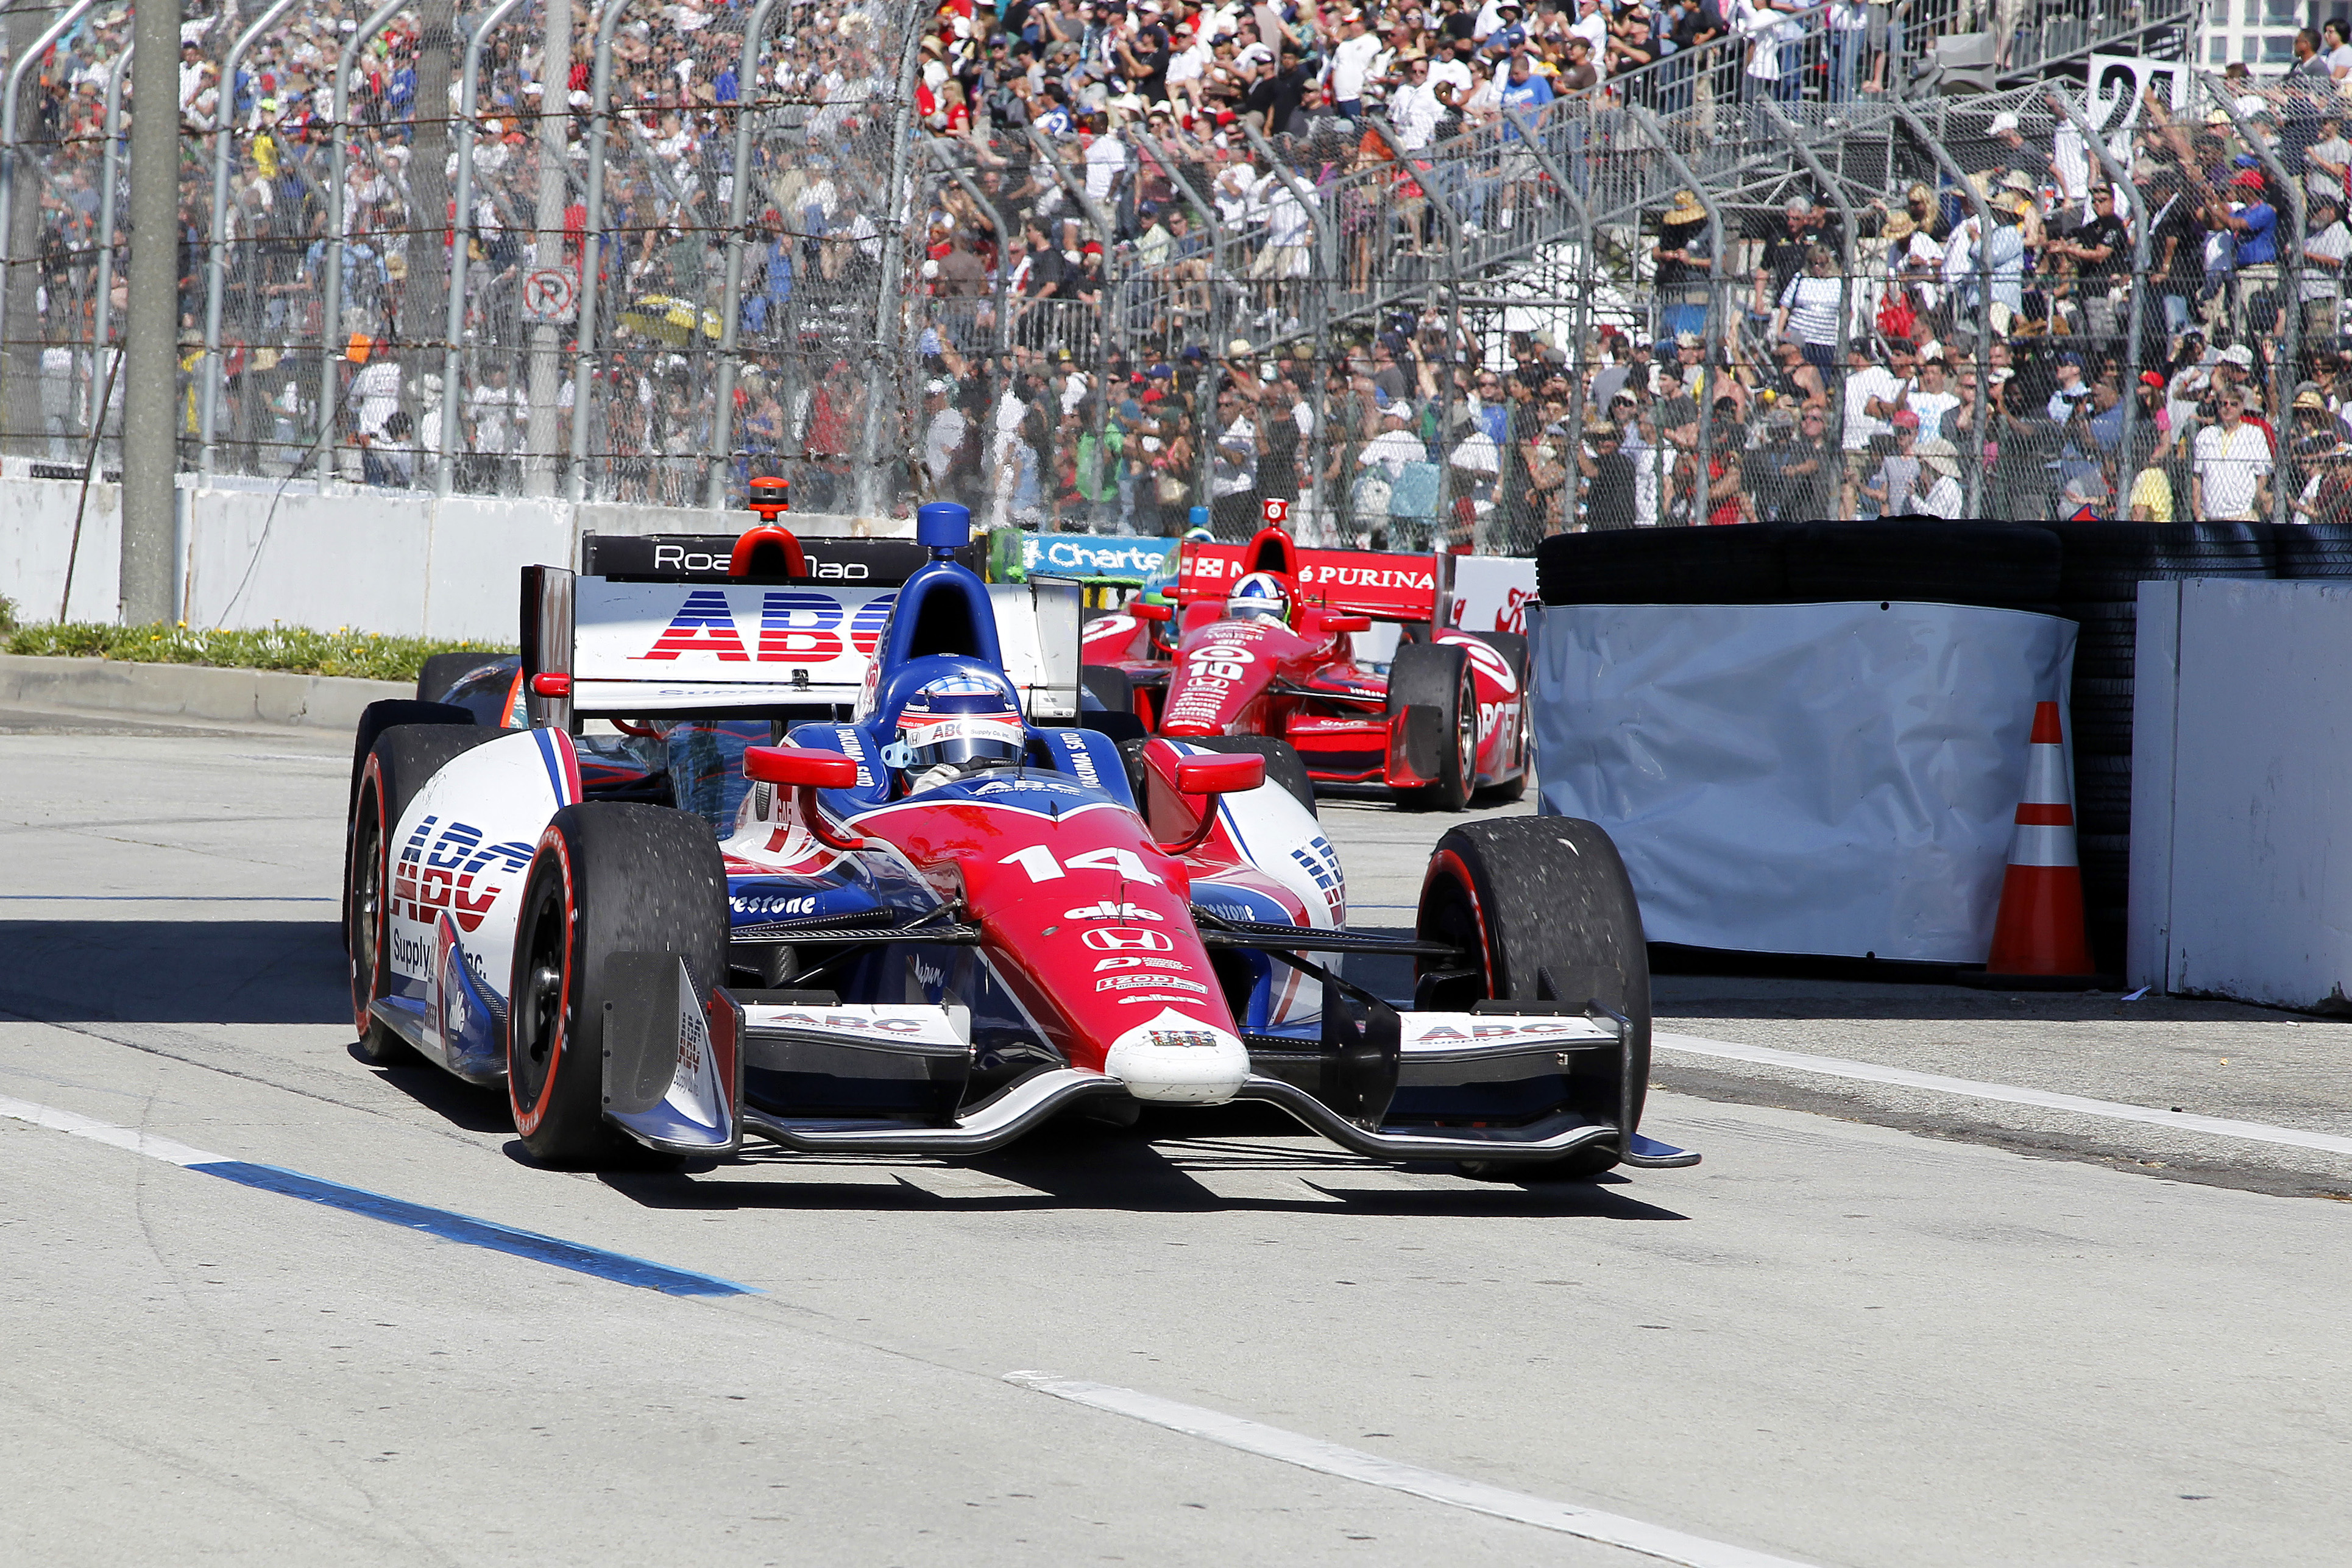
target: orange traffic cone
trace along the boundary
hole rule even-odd
[[[2086,937],[2083,885],[2076,850],[2075,826],[2057,703],[2037,703],[2030,737],[2027,781],[2015,818],[2016,828],[1983,982],[1994,985],[2091,988],[2098,981]]]

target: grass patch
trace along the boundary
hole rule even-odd
[[[478,651],[488,656],[516,652],[509,646],[278,626],[263,631],[203,631],[168,624],[124,626],[92,623],[68,623],[0,628],[0,652],[26,655],[101,657],[131,662],[182,664],[414,683],[425,658],[443,652]]]

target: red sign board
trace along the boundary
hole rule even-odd
[[[1331,609],[1391,620],[1424,622],[1433,619],[1436,597],[1436,559],[1433,555],[1299,549],[1298,586],[1304,601]],[[1188,541],[1181,546],[1175,595],[1180,602],[1223,598],[1244,573],[1247,546]]]

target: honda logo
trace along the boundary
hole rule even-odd
[[[1139,929],[1113,929],[1095,928],[1084,932],[1083,940],[1088,947],[1102,951],[1170,951],[1174,946],[1170,937],[1158,932]]]

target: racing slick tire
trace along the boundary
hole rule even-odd
[[[356,731],[349,792],[347,796],[345,887],[352,882],[349,852],[358,803],[361,778],[366,763],[379,737],[387,730],[401,726],[472,726],[475,722],[472,713],[462,707],[434,702],[391,699],[370,704],[363,709]],[[352,941],[347,903],[342,935],[347,954]]]
[[[1438,737],[1435,782],[1424,788],[1398,790],[1402,803],[1457,812],[1468,803],[1475,766],[1477,705],[1468,655],[1459,645],[1414,643],[1399,646],[1389,676],[1387,712],[1391,716],[1417,706],[1438,710]]]
[[[422,662],[416,686],[416,700],[421,703],[438,704],[464,675],[483,665],[497,663],[501,655],[486,651],[460,651],[430,655]]]
[[[603,1115],[603,1024],[617,984],[609,961],[621,953],[673,953],[683,959],[699,996],[725,980],[729,921],[726,876],[718,841],[706,821],[691,813],[638,803],[590,802],[560,808],[543,831],[523,889],[516,933],[507,1043],[509,1096],[518,1132],[531,1159],[560,1169],[644,1165],[647,1153],[606,1123]]]
[[[1522,816],[1463,824],[1450,829],[1434,846],[1420,899],[1415,933],[1420,939],[1447,942],[1473,956],[1469,973],[1434,968],[1424,959],[1417,1008],[1461,1011],[1486,998],[1567,1003],[1577,1009],[1596,1000],[1632,1020],[1627,1068],[1633,1123],[1637,1127],[1649,1076],[1652,1021],[1650,974],[1638,901],[1619,853],[1604,830],[1588,821],[1557,816]],[[1587,1148],[1540,1166],[1465,1165],[1466,1174],[1578,1179],[1598,1175],[1618,1163],[1623,1151],[1606,1145]]]
[[[1510,779],[1486,787],[1475,797],[1480,804],[1498,805],[1513,803],[1524,798],[1530,769],[1528,764],[1531,754],[1531,705],[1528,699],[1529,656],[1528,640],[1524,634],[1504,632],[1468,632],[1494,648],[1511,667],[1520,695],[1517,721],[1516,753],[1521,760],[1520,770]]]
[[[1310,816],[1319,818],[1312,781],[1299,754],[1288,742],[1270,737],[1254,736],[1184,737],[1181,743],[1224,754],[1254,753],[1266,758],[1266,783],[1283,788],[1306,809]],[[1141,752],[1150,737],[1123,742],[1120,748],[1128,769],[1131,791],[1139,804],[1145,800]]]
[[[342,907],[350,984],[360,1055],[373,1065],[388,1066],[416,1060],[414,1052],[401,1038],[371,1015],[369,1003],[391,991],[387,950],[389,859],[386,845],[408,805],[436,773],[456,756],[497,737],[497,732],[470,726],[467,727],[446,724],[402,725],[382,731],[363,754],[347,838]],[[382,702],[367,709],[418,706]]]

